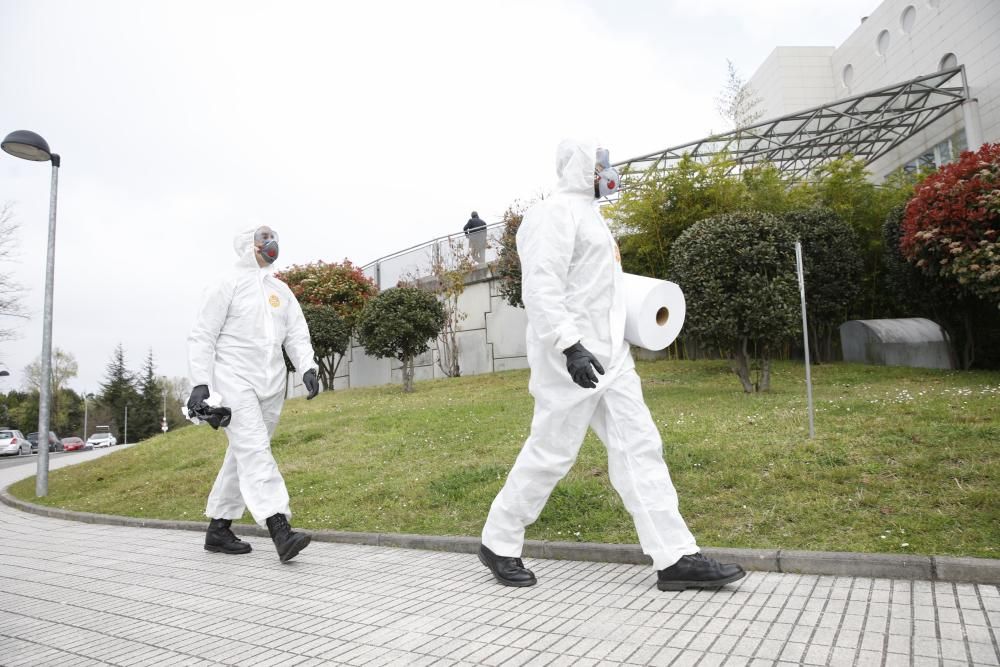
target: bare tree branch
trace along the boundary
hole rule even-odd
[[[720,94],[715,100],[718,113],[732,124],[735,129],[740,129],[751,125],[764,114],[759,108],[761,100],[749,84],[740,75],[731,61],[727,59],[727,79]]]
[[[9,339],[14,336],[14,330],[9,327],[10,318],[22,318],[26,317],[21,301],[24,293],[23,287],[14,281],[9,270],[10,265],[15,255],[18,226],[13,211],[13,204],[6,202],[0,205],[0,341]]]

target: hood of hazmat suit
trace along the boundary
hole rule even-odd
[[[530,390],[535,399],[570,404],[596,390],[577,387],[567,371],[563,350],[579,342],[597,357],[607,372],[599,378],[598,389],[634,366],[624,334],[626,309],[619,250],[595,199],[594,184],[597,143],[587,141],[564,140],[558,146],[556,158],[557,184],[554,194],[530,208],[525,215],[516,237],[522,272],[522,296],[527,313],[526,350],[531,371]]]
[[[316,367],[307,326],[296,298],[287,285],[275,277],[273,266],[260,267],[255,256],[254,229],[241,231],[233,238],[233,247],[238,259],[231,273],[207,290],[188,340],[190,382],[194,386],[208,384],[211,393],[231,397],[250,388],[260,399],[284,394],[286,369],[281,349],[283,344],[299,374]]]

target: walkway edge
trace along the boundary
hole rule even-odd
[[[941,556],[903,555],[705,547],[702,552],[707,556],[739,564],[748,570],[821,575],[925,580],[946,582],[1000,585],[1000,560]],[[316,541],[475,554],[480,542],[479,537],[445,536],[317,530],[308,530]],[[651,560],[641,552],[639,545],[527,540],[522,555],[535,558],[649,565]],[[66,510],[34,504],[16,498],[4,487],[0,492],[0,502],[13,508],[45,517],[97,524],[205,532],[207,522],[146,519]],[[269,537],[266,530],[256,525],[233,524],[233,531],[242,535]]]

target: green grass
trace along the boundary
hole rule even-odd
[[[647,402],[663,435],[665,456],[681,500],[681,509],[701,545],[712,546],[959,555],[1000,558],[1000,373],[935,371],[836,364],[813,367],[817,438],[809,440],[802,365],[778,363],[769,395],[744,395],[725,362],[661,362],[639,363]],[[525,370],[420,383],[415,394],[405,395],[395,386],[323,393],[313,401],[288,401],[272,446],[292,496],[294,524],[303,528],[477,536],[490,506],[528,433],[532,408]],[[32,479],[15,485],[12,493],[27,500],[76,510],[156,518],[202,520],[205,499],[224,455],[225,437],[203,426],[166,434],[92,462],[51,472],[49,497],[35,500]],[[602,443],[590,432],[572,471],[557,487],[539,521],[528,529],[529,539],[637,542],[631,520],[608,480],[606,458]]]

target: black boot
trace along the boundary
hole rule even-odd
[[[672,566],[658,571],[657,588],[662,591],[680,591],[686,588],[716,588],[743,578],[746,574],[741,566],[734,564],[722,564],[699,553],[684,556]]]
[[[230,554],[244,554],[252,551],[251,545],[239,539],[230,529],[231,520],[225,519],[212,519],[207,530],[204,548],[209,551]]]
[[[277,550],[280,560],[283,563],[293,558],[311,542],[311,535],[292,531],[285,515],[278,513],[266,519],[268,530]]]
[[[498,556],[485,546],[481,544],[478,554],[480,561],[492,571],[493,575],[498,582],[504,585],[518,587],[532,586],[536,583],[536,579],[532,571],[526,568],[520,558]]]

